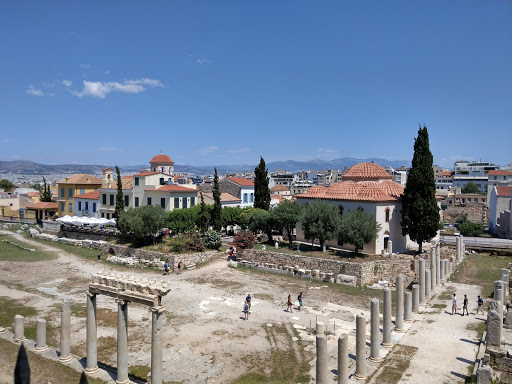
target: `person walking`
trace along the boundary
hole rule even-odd
[[[178,264],[178,273],[176,274],[181,274],[181,260]]]
[[[478,295],[477,304],[477,309],[476,313],[477,315],[479,311],[482,311],[482,314],[484,314],[484,312],[482,308],[483,304],[483,299],[479,296],[481,295]]]
[[[468,309],[468,299],[466,294],[464,294],[463,306],[462,313],[463,317],[464,315],[464,311],[466,311],[466,315],[469,316]]]
[[[303,304],[302,299],[303,295],[301,291],[298,297],[299,305],[298,310],[301,310],[301,308]]]
[[[248,309],[250,313],[251,309],[251,296],[249,292],[248,294],[245,300],[246,300],[246,301],[248,305]]]
[[[285,311],[293,313],[292,308],[292,304],[291,295],[288,295],[287,304],[287,310]]]
[[[248,320],[249,318],[249,306],[246,300],[244,303],[243,309],[244,315],[244,320]]]
[[[456,307],[457,301],[456,295],[454,292],[452,299],[452,315],[457,313],[456,310],[457,312],[457,305]]]
[[[164,265],[164,271],[163,275],[168,275],[169,273],[169,265],[167,261],[166,261]]]

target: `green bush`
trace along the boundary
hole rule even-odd
[[[170,241],[170,251],[173,252],[181,252],[184,250],[185,246],[186,240],[184,237],[180,236],[173,238]]]
[[[476,237],[481,235],[483,232],[484,228],[483,224],[479,223],[466,222],[459,225],[458,228],[461,234],[464,236]]]
[[[213,230],[208,230],[210,231],[207,231],[204,237],[204,243],[206,247],[206,248],[218,250],[222,244],[222,239],[218,232]]]
[[[233,241],[233,245],[238,249],[248,249],[253,248],[253,246],[256,240],[254,233],[250,231],[241,231],[234,237]]]
[[[205,246],[204,239],[198,235],[194,234],[186,239],[185,246],[184,246],[186,250],[200,252],[204,252],[206,247]]]

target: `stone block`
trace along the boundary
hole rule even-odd
[[[493,370],[490,366],[486,365],[485,366],[481,366],[477,371],[477,384],[491,384],[493,381]]]
[[[356,276],[345,275],[343,274],[338,274],[336,277],[336,283],[341,284],[349,285],[352,286],[356,286],[357,279]]]
[[[497,311],[492,309],[488,311],[487,322],[487,331],[486,342],[487,346],[492,346],[499,347],[501,343],[501,318]]]

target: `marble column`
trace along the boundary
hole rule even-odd
[[[356,379],[364,380],[367,378],[366,367],[366,321],[365,316],[361,314],[356,316],[356,371],[354,375]]]
[[[91,293],[87,292],[86,323],[86,358],[87,364],[85,370],[86,374],[91,374],[98,371],[97,360],[97,325],[96,302],[96,295]]]
[[[393,252],[392,245],[392,240],[388,240],[388,247],[387,251],[388,253],[392,253]]]
[[[410,292],[405,292],[404,297],[404,302],[405,300],[404,307],[405,311],[404,312],[404,318],[405,322],[411,322],[413,321],[412,316],[412,293]]]
[[[497,311],[499,315],[501,320],[500,325],[502,329],[501,330],[501,335],[503,335],[503,321],[504,291],[503,287],[504,283],[500,280],[496,281],[495,280],[494,295],[494,299],[497,303]]]
[[[327,343],[327,338],[325,334],[316,335],[316,352],[317,356],[316,365],[316,384],[329,384],[328,375],[328,366]]]
[[[487,346],[490,346],[501,347],[502,331],[501,325],[502,319],[498,312],[494,310],[491,306],[487,314],[487,325],[486,342]]]
[[[431,247],[430,252],[430,260],[431,280],[431,288],[432,290],[436,290],[437,286],[436,281],[436,262],[435,251],[435,247]]]
[[[441,281],[445,281],[445,260],[441,260],[440,263],[440,275]]]
[[[348,377],[349,377],[348,364],[348,358],[349,360],[348,351],[348,334],[342,334],[338,340],[338,384],[349,384]]]
[[[325,334],[326,330],[326,325],[322,322],[317,322],[316,325],[316,335]]]
[[[371,326],[371,330],[370,328],[371,333],[370,337],[371,341],[370,355],[369,359],[372,361],[377,362],[381,360],[380,355],[380,325],[379,314],[380,316],[379,309],[379,300],[375,298],[371,300],[371,320],[370,318]]]
[[[509,294],[510,274],[510,270],[505,268],[501,268],[501,276],[500,280],[504,282],[504,293],[506,298],[508,298]],[[508,300],[505,301],[508,302]]]
[[[425,261],[422,257],[419,260],[419,300],[420,304],[424,304],[425,302]]]
[[[459,236],[461,240],[460,239],[461,243],[461,254],[460,259],[462,260],[465,256],[465,252],[464,237],[461,233]]]
[[[440,270],[440,245],[438,244],[437,243],[435,248],[436,258],[436,287],[439,287],[441,283]]]
[[[159,307],[151,307],[152,317],[152,335],[151,358],[151,384],[162,384],[163,379],[162,372],[162,342],[163,324],[162,318],[165,308],[161,306]]]
[[[60,341],[60,351],[59,360],[62,362],[68,362],[71,360],[70,345],[70,305],[69,301],[65,300],[61,305],[61,318]]]
[[[460,262],[462,258],[462,253],[461,240],[460,236],[456,236],[456,252],[457,258]]]
[[[412,287],[412,311],[415,312],[419,312],[419,291],[420,289],[419,285],[415,284]]]
[[[425,272],[425,297],[427,301],[431,298],[431,273],[430,269],[426,269]]]
[[[392,304],[391,291],[389,288],[385,288],[383,292],[383,337],[382,346],[388,348],[392,347],[391,339],[392,319]]]
[[[404,332],[404,290],[403,275],[399,275],[396,279],[396,308],[395,331],[397,332]]]
[[[14,336],[13,341],[16,342],[21,342],[25,340],[24,333],[24,317],[20,315],[15,315],[14,320]]]
[[[48,347],[46,343],[46,320],[42,319],[37,319],[36,326],[36,343],[35,352],[42,352],[48,349]]]
[[[123,300],[117,300],[118,305],[117,322],[117,375],[116,384],[125,384],[129,383],[128,372],[128,302]]]

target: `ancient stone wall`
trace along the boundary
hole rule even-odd
[[[456,218],[463,213],[468,213],[468,220],[472,222],[487,224],[488,222],[488,211],[487,207],[483,204],[477,203],[479,204],[468,204],[464,207],[458,206],[448,206],[446,210],[443,210],[443,221],[449,223],[455,223]]]

